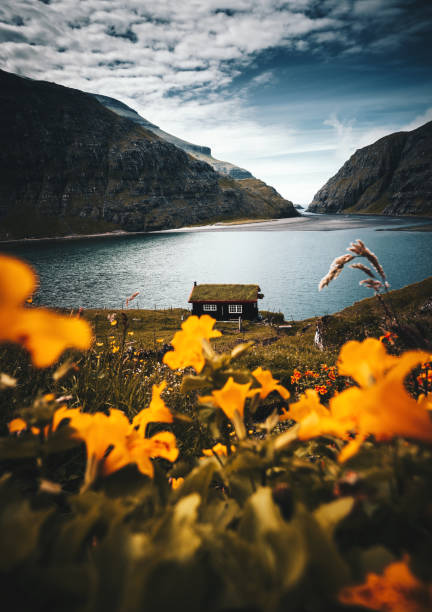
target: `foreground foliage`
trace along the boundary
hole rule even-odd
[[[60,365],[46,371],[16,368],[18,383],[9,376],[2,376],[3,395],[16,408],[0,441],[0,582],[5,609],[92,611],[184,610],[193,611],[301,611],[352,610],[354,605],[376,610],[426,611],[432,608],[430,549],[432,544],[432,442],[430,354],[424,351],[397,351],[387,338],[348,342],[340,352],[337,368],[323,363],[314,369],[293,368],[286,382],[258,363],[252,343],[243,343],[226,352],[216,351],[218,333],[210,316],[188,318],[172,340],[173,351],[149,356],[128,348],[126,323],[114,342],[96,344],[80,362],[71,356]],[[13,304],[17,312],[0,321],[6,337],[26,344],[28,337],[8,337],[9,322],[26,310],[37,313],[38,309],[22,307],[26,294],[22,288]],[[9,304],[14,289],[0,265],[0,304]],[[117,398],[129,398],[125,405],[117,405],[112,391],[121,388]],[[68,323],[84,329],[84,321],[72,317]],[[30,401],[28,380],[33,377],[33,396]],[[35,346],[42,350],[46,340],[35,339]]]

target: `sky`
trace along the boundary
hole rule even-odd
[[[162,129],[188,141],[211,147],[213,156],[245,168],[294,202],[305,206],[354,151],[394,131],[414,129],[432,119],[432,0],[221,0],[2,0],[0,11],[0,67],[9,72],[117,98]]]

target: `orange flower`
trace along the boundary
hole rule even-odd
[[[315,372],[312,370],[307,370],[304,372],[304,376],[310,377],[317,378],[319,377],[319,373]]]
[[[300,378],[302,377],[302,373],[299,370],[295,369],[294,370],[293,374],[291,377],[291,384],[293,384],[297,383]]]
[[[204,449],[202,450],[202,454],[207,457],[210,457],[216,454],[219,456],[228,456],[227,446],[220,444],[222,443],[218,443],[215,445],[210,449]],[[231,452],[234,452],[237,448],[233,445],[231,445]]]
[[[379,337],[379,339],[382,343],[385,340],[389,342],[391,344],[395,344],[394,340],[399,337],[398,336],[396,333],[390,331],[386,331],[385,334]]]
[[[328,378],[331,382],[335,382],[336,380],[336,368],[334,367],[330,367],[329,369],[328,367],[328,372],[327,374]]]
[[[322,417],[327,417],[331,414],[328,409],[320,403],[319,397],[316,390],[306,389],[304,394],[301,395],[298,402],[290,404],[288,411],[284,410],[280,417],[280,421],[291,419],[301,423],[307,419],[309,423],[313,422],[317,424]]]
[[[132,422],[133,428],[138,430],[143,435],[145,435],[147,426],[150,422],[165,422],[170,423],[174,421],[172,415],[161,397],[161,395],[167,384],[164,380],[158,385],[153,385],[152,390],[152,399],[149,407],[140,411],[134,418]]]
[[[343,376],[349,376],[355,380],[361,387],[367,387],[379,379],[393,366],[398,362],[398,357],[390,355],[382,343],[373,338],[368,338],[362,342],[352,341],[347,342],[342,348],[340,352],[338,363],[339,374]]]
[[[229,377],[227,381],[222,389],[213,391],[211,396],[200,397],[199,401],[204,402],[210,402],[221,408],[226,415],[233,423],[237,420],[235,417],[235,412],[243,421],[245,399],[250,395],[249,389],[252,383],[241,384],[235,383],[233,377]]]
[[[205,362],[202,349],[202,341],[221,336],[221,332],[212,329],[216,321],[208,315],[202,315],[201,317],[191,316],[185,321],[181,325],[182,330],[175,333],[174,337],[171,343],[175,351],[169,351],[164,355],[163,362],[172,369],[182,369],[192,365],[198,374],[203,369]]]
[[[261,387],[259,391],[260,398],[263,399],[267,397],[272,391],[276,391],[285,399],[289,398],[290,394],[288,390],[283,387],[284,386],[278,384],[279,380],[274,379],[270,371],[271,370],[265,370],[261,367],[257,367],[252,373],[255,379],[260,383]]]
[[[169,479],[169,481],[173,490],[175,490],[180,487],[183,483],[184,482],[184,478],[181,477],[177,478],[172,477],[172,478]]]
[[[38,367],[47,367],[56,361],[67,346],[84,350],[90,347],[92,337],[90,326],[85,321],[60,315],[43,308],[28,308],[23,306],[26,299],[36,288],[36,276],[30,267],[17,259],[5,256],[0,256],[0,341],[13,342],[21,344],[30,352],[33,362]]]
[[[432,587],[421,582],[412,574],[405,560],[391,563],[385,570],[382,576],[374,573],[368,573],[365,584],[357,586],[344,588],[339,595],[339,599],[343,604],[360,606],[377,611],[388,612],[426,612],[432,609]]]
[[[320,394],[320,395],[324,395],[328,392],[326,391],[328,390],[326,385],[316,385],[314,388],[316,392]]]
[[[373,434],[377,440],[387,440],[398,435],[432,443],[432,424],[425,401],[417,402],[407,392],[403,384],[406,376],[416,365],[424,360],[425,354],[419,351],[407,352],[399,357],[388,355],[383,345],[378,340],[370,338],[361,343],[357,342],[349,342],[341,349],[339,370],[342,375],[351,376],[361,386],[348,388],[330,400],[330,413],[318,420],[301,422],[299,438],[304,439],[323,434],[329,434],[344,437],[349,433],[355,434],[356,438],[350,441],[340,454],[339,461],[344,461],[357,452],[362,442],[368,435]]]
[[[27,429],[27,423],[22,419],[20,418],[16,418],[11,421],[8,424],[9,433],[18,433],[23,431]]]
[[[124,413],[120,410],[112,409],[108,415],[103,413],[87,414],[75,409],[62,408],[56,411],[53,418],[53,431],[57,428],[61,421],[66,418],[70,420],[70,426],[76,430],[73,436],[85,442],[87,450],[87,466],[88,470],[95,465],[102,474],[107,475],[131,463],[135,463],[141,472],[151,477],[153,476],[153,466],[150,459],[156,457],[162,457],[172,462],[178,458],[178,450],[175,437],[171,432],[162,431],[149,438],[144,437],[145,429],[148,423],[154,421],[172,422],[172,416],[159,397],[165,383],[158,386],[153,386],[154,395],[150,407],[140,412],[131,424]]]

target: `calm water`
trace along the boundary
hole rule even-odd
[[[134,302],[137,307],[146,308],[185,307],[194,281],[201,283],[258,283],[265,296],[258,306],[262,309],[281,310],[289,320],[334,312],[373,293],[357,285],[363,275],[358,271],[347,269],[329,287],[318,293],[317,286],[335,257],[343,253],[351,241],[361,238],[380,258],[392,287],[396,289],[432,275],[432,234],[427,232],[396,231],[375,231],[377,226],[384,226],[375,219],[368,223],[363,216],[362,223],[368,226],[332,231],[300,231],[283,229],[236,231],[175,232],[126,237],[3,245],[2,250],[18,255],[32,264],[40,275],[40,288],[35,303],[75,308],[79,306],[117,308],[122,307],[127,296],[139,290],[141,296]]]

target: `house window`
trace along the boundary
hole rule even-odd
[[[203,311],[217,311],[217,305],[215,304],[204,304],[203,307]]]
[[[229,305],[229,313],[232,314],[241,314],[242,312],[242,305]]]

